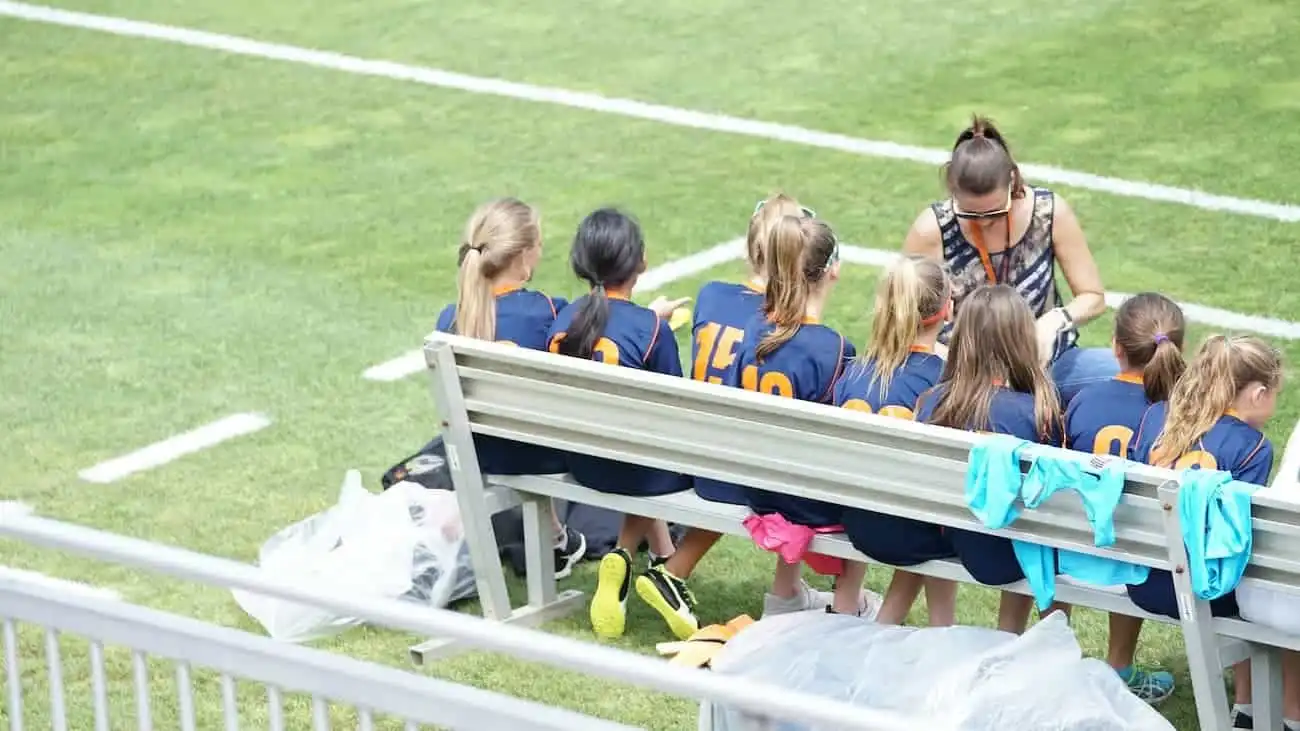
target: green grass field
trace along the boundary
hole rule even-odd
[[[579,218],[596,206],[615,202],[639,215],[656,266],[742,234],[755,199],[784,188],[834,223],[844,240],[875,249],[896,249],[918,209],[942,193],[935,166],[733,135],[25,21],[0,19],[0,498],[26,501],[47,516],[247,561],[271,533],[333,503],[344,470],[361,468],[369,482],[432,435],[435,419],[423,378],[381,384],[361,379],[362,370],[416,347],[454,291],[455,248],[464,219],[485,198],[515,194],[543,209],[547,250],[535,286],[563,296],[580,292],[566,265],[567,243]],[[945,149],[973,110],[995,117],[1024,161],[1277,203],[1297,200],[1293,154],[1300,146],[1300,15],[1285,1],[1060,0],[1054,4],[830,1],[800,6],[739,0],[528,4],[509,0],[473,3],[142,0],[63,0],[60,7],[782,123],[860,137]],[[1300,322],[1297,224],[1058,185],[1082,220],[1108,287],[1125,292],[1156,289],[1182,301]],[[479,653],[437,665],[438,675],[655,729],[692,728],[695,708],[686,702]],[[258,632],[228,594],[4,542],[0,562],[117,589],[132,601]],[[79,481],[78,470],[237,411],[270,414],[272,427],[106,486]],[[759,611],[772,560],[733,540],[705,561],[693,582],[706,622]],[[1197,727],[1178,633],[1157,626],[1145,632],[1139,660],[1174,670],[1181,686],[1163,710],[1179,730]],[[876,270],[849,265],[827,319],[861,345],[866,337]],[[400,665],[412,636],[362,628],[320,645],[353,656]],[[24,635],[28,728],[48,728],[39,635]],[[625,648],[647,653],[668,634],[635,598]],[[958,608],[964,623],[990,625],[997,594],[966,587]],[[1291,382],[1269,434],[1280,449],[1300,414],[1300,390]],[[1080,610],[1074,627],[1088,652],[1105,649],[1105,617]],[[70,673],[71,728],[89,728],[88,677]],[[664,287],[664,294],[691,296],[706,279],[741,277],[739,265],[726,265]],[[200,729],[219,724],[216,685],[200,686]],[[550,624],[547,630],[592,641],[584,616]],[[176,726],[165,685],[154,702],[159,727]],[[1107,318],[1085,330],[1090,345],[1109,340]],[[1277,340],[1294,374],[1300,340]],[[587,565],[568,583],[590,591],[595,571]],[[113,678],[129,685],[129,663],[114,655]],[[306,704],[293,706],[296,727],[309,723]],[[1193,343],[1216,329],[1203,323],[1192,328]],[[113,727],[132,718],[124,696]],[[252,688],[245,720],[259,719]],[[68,666],[86,664],[69,643]]]

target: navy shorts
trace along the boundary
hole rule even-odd
[[[821,528],[840,524],[843,510],[840,506],[809,499],[795,497],[754,489],[747,489],[748,504],[755,514],[764,515],[778,512],[791,523],[812,528]]]
[[[1169,571],[1152,569],[1146,581],[1141,584],[1128,585],[1128,595],[1135,605],[1148,612],[1177,619],[1180,615],[1172,577]],[[1224,596],[1210,602],[1212,615],[1216,617],[1238,617],[1239,611],[1234,591]]]
[[[989,586],[1002,586],[1025,579],[1023,571],[1017,559],[1010,539],[976,532],[952,529],[947,532],[947,536],[964,567],[977,582]]]
[[[480,469],[484,474],[509,475],[534,475],[564,473],[569,471],[565,452],[554,449],[485,435],[474,435],[474,443]]]
[[[665,495],[690,490],[693,482],[687,475],[585,455],[571,454],[568,459],[569,469],[576,481],[585,487],[606,493],[642,497]]]
[[[696,476],[694,480],[694,490],[699,497],[708,501],[747,506],[749,489],[743,486]]]
[[[851,508],[844,509],[841,518],[847,536],[856,549],[876,561],[890,565],[903,567],[919,565],[928,561],[953,557],[957,554],[940,527],[911,519]]]

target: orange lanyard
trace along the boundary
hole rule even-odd
[[[976,248],[991,285],[999,284],[999,279],[993,267],[990,254],[985,244],[981,227],[975,223],[971,225],[972,242]],[[1009,267],[1009,261],[1008,257],[1011,246],[1011,211],[1009,210],[1005,217],[1006,233],[1006,247],[1003,252],[1003,263],[1004,279]]]

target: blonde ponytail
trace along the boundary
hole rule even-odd
[[[537,212],[525,203],[514,198],[502,198],[479,206],[468,222],[459,250],[458,294],[454,326],[455,334],[486,340],[496,340],[496,299],[493,291],[494,281],[530,249],[540,245],[540,225]]]
[[[1256,337],[1213,335],[1206,340],[1175,386],[1169,400],[1165,423],[1153,446],[1149,462],[1158,466],[1170,466],[1180,457],[1192,449],[1195,443],[1209,431],[1223,414],[1231,408],[1239,393],[1251,383],[1259,383],[1274,389],[1280,384],[1282,372],[1281,358],[1278,352]]]
[[[484,275],[484,256],[481,249],[469,246],[463,256],[458,276],[458,300],[456,309],[455,326],[456,334],[483,340],[495,340],[496,308],[491,279]]]
[[[768,279],[765,294],[764,311],[774,328],[762,338],[755,349],[760,362],[795,336],[804,320],[813,286],[824,277],[836,254],[837,242],[829,226],[820,220],[785,215],[772,227],[767,253],[766,271]]]
[[[945,315],[950,293],[948,280],[941,266],[932,260],[918,255],[906,255],[899,258],[887,271],[877,288],[871,338],[861,360],[875,364],[873,382],[882,397],[887,392],[895,371],[903,366],[918,336],[925,327],[938,327]]]

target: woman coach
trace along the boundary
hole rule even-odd
[[[1063,199],[1046,189],[1025,185],[1003,137],[988,120],[977,116],[958,138],[945,171],[950,198],[932,204],[917,217],[905,240],[904,251],[943,261],[953,278],[955,310],[960,308],[964,295],[982,285],[997,283],[1015,286],[1036,314],[1040,358],[1051,363],[1051,373],[1066,404],[1084,385],[1116,376],[1120,369],[1110,348],[1078,348],[1077,329],[1105,311],[1104,292],[1098,269],[1074,212]],[[1064,307],[1054,276],[1058,262],[1074,298]]]

